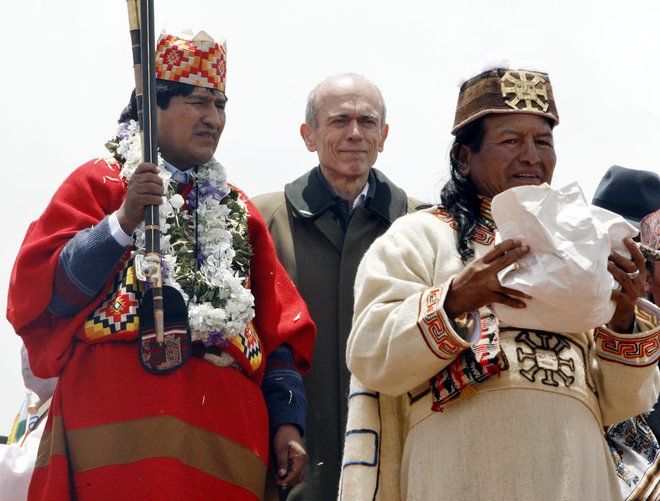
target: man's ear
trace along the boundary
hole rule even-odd
[[[300,134],[304,141],[307,148],[310,152],[316,152],[316,147],[314,139],[313,129],[306,123],[302,123],[300,127]]]
[[[458,162],[460,174],[464,177],[469,177],[470,173],[470,161],[472,152],[467,146],[460,144],[455,144],[452,148],[451,154],[454,159]]]
[[[386,123],[381,131],[381,138],[378,149],[379,152],[382,152],[384,148],[384,144],[387,138],[389,130],[389,125],[387,124]]]

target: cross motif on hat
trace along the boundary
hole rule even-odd
[[[549,106],[547,102],[547,91],[544,79],[538,75],[521,71],[515,71],[519,76],[519,78],[515,78],[512,71],[507,71],[505,75],[501,78],[501,85],[502,95],[505,99],[508,94],[514,93],[516,95],[512,98],[504,102],[514,109],[529,111],[541,111],[546,112]],[[524,101],[524,107],[518,105]],[[534,102],[539,108],[534,107]],[[507,82],[511,84],[507,87]]]

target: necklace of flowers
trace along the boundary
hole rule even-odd
[[[251,251],[247,233],[247,210],[237,191],[227,184],[225,168],[214,159],[198,167],[191,175],[194,185],[186,200],[177,192],[177,183],[165,167],[163,159],[159,154],[158,162],[165,189],[163,204],[159,206],[163,283],[177,289],[188,304],[188,317],[193,341],[202,341],[206,346],[223,344],[244,331],[248,322],[254,318],[254,299],[247,284]],[[142,152],[139,125],[133,120],[120,125],[116,137],[106,144],[114,159],[122,165],[120,176],[128,182],[142,160]],[[144,222],[135,230],[135,248],[132,252],[137,268],[144,255]],[[192,212],[185,209],[184,202]]]

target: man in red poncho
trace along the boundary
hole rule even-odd
[[[225,123],[225,78],[226,46],[202,32],[159,36],[156,53],[159,166],[141,162],[135,98],[123,112],[117,137],[108,142],[109,158],[92,160],[75,170],[60,187],[41,217],[30,225],[12,272],[8,304],[8,318],[27,346],[31,367],[38,377],[60,376],[30,487],[29,499],[217,499],[244,500],[263,499],[271,436],[279,471],[290,469],[278,479],[281,486],[301,480],[307,459],[300,438],[304,428],[306,402],[300,374],[309,367],[315,329],[304,304],[278,260],[261,216],[241,192],[227,183],[224,169],[213,157]],[[146,372],[137,354],[142,299],[148,283],[144,273],[144,206],[158,204],[160,212],[163,284],[182,295],[192,340],[192,358],[166,375]]]

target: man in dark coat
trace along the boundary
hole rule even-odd
[[[305,121],[299,130],[308,150],[318,154],[319,165],[285,186],[285,191],[258,196],[253,201],[264,217],[273,238],[278,256],[306,302],[318,329],[314,352],[315,363],[304,379],[308,398],[308,416],[305,440],[310,461],[304,483],[293,488],[287,499],[324,501],[336,499],[342,456],[350,375],[345,362],[346,341],[351,327],[353,311],[353,286],[357,267],[365,251],[377,237],[384,233],[395,219],[413,210],[419,203],[394,184],[382,173],[372,167],[383,148],[388,132],[385,116],[385,105],[380,89],[360,75],[346,74],[330,77],[315,87],[308,97]]]

